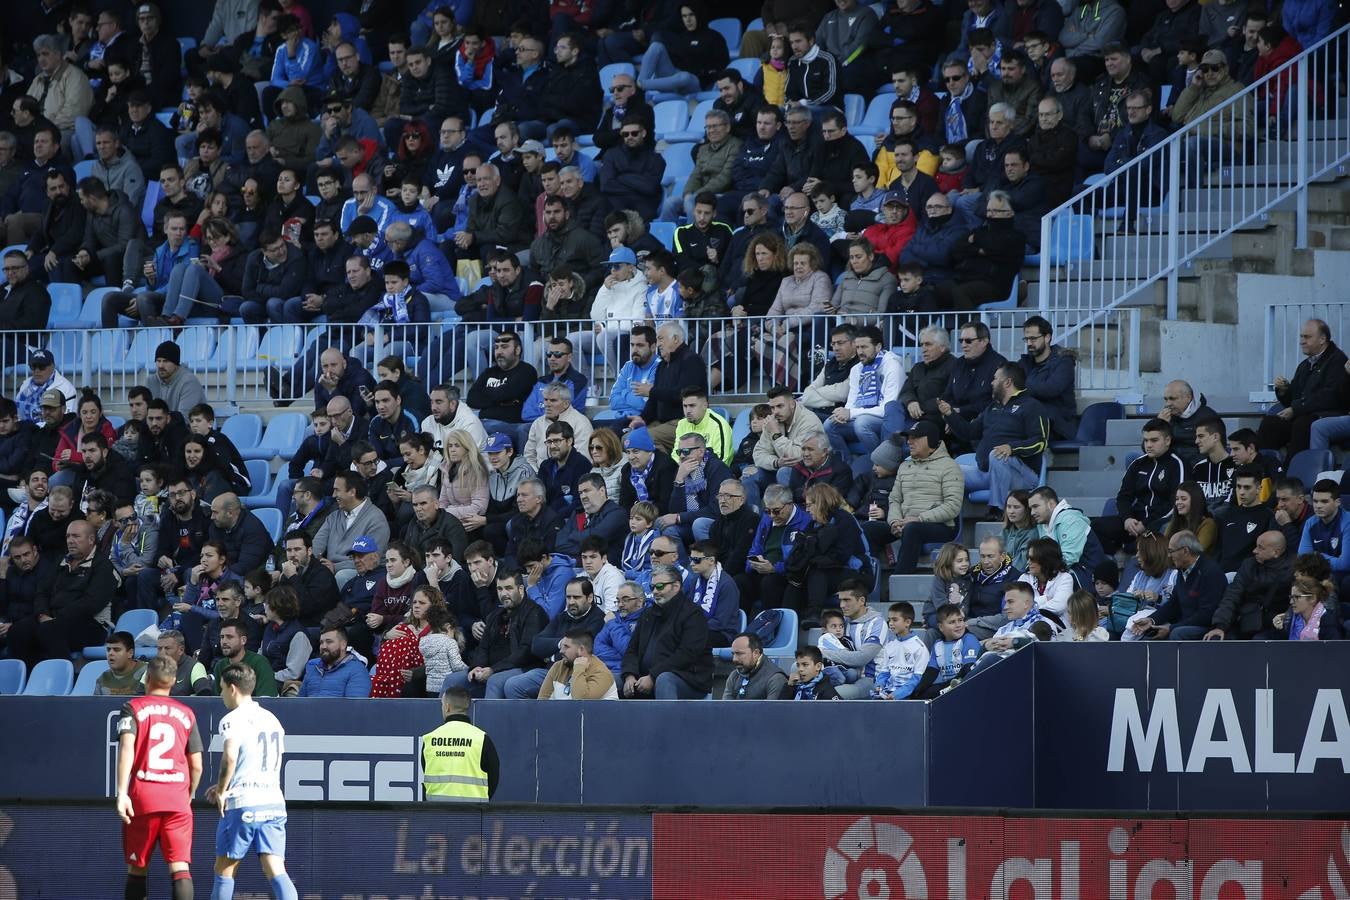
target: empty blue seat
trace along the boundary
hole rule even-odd
[[[763,64],[759,59],[740,58],[730,60],[730,67],[738,71],[746,82],[753,84],[758,76]]]
[[[750,415],[753,408],[747,407],[741,410],[736,417],[733,423],[733,447],[739,447],[741,442],[750,434]]]
[[[155,229],[154,210],[157,203],[163,195],[162,189],[159,180],[147,182],[141,213],[141,219],[148,235],[153,234]]]
[[[1020,274],[1015,274],[1012,284],[1009,296],[1005,299],[979,304],[978,309],[982,311],[986,311],[1006,309],[1014,309],[1018,306],[1018,302],[1020,281]]]
[[[257,414],[245,413],[232,416],[225,421],[221,429],[223,434],[238,448],[257,446],[261,439],[263,428],[261,419]]]
[[[47,325],[48,329],[78,327],[79,323],[82,303],[80,288],[79,284],[53,283],[47,287],[51,302]]]
[[[212,356],[200,365],[199,371],[210,372],[226,372],[233,360],[239,371],[255,370],[264,366],[258,362],[261,355],[259,332],[258,328],[253,326],[237,326],[221,331]],[[295,326],[273,326],[268,332],[282,331]],[[285,334],[281,334],[277,337],[279,342],[285,339]]]
[[[268,424],[262,438],[255,447],[239,447],[242,457],[246,460],[267,460],[279,455],[284,459],[290,459],[298,448],[303,438],[308,419],[302,414],[297,412],[288,412],[274,416]]]
[[[1050,443],[1051,450],[1067,450],[1087,446],[1101,446],[1105,444],[1107,422],[1113,419],[1124,418],[1124,408],[1120,403],[1108,401],[1092,403],[1083,410],[1075,438],[1071,440],[1057,440]]]
[[[726,42],[730,57],[735,58],[739,52],[742,34],[742,27],[739,19],[731,17],[712,19],[707,23],[708,27],[722,35]]]
[[[69,659],[47,659],[38,663],[31,672],[23,692],[23,696],[63,696],[68,694],[73,686],[74,674],[73,665]]]
[[[159,344],[172,338],[172,334],[168,329],[158,328],[132,328],[133,335],[130,347],[123,358],[119,360],[109,360],[99,365],[105,371],[119,373],[137,373],[151,369],[154,365],[154,353]]]
[[[1063,213],[1055,219],[1051,231],[1051,246],[1048,251],[1050,265],[1060,266],[1072,263],[1092,261],[1094,252],[1093,221],[1092,216]]]
[[[673,241],[676,228],[675,223],[667,221],[657,220],[649,223],[648,228],[652,236],[662,243],[667,250],[673,250]]]
[[[688,122],[688,106],[685,100],[666,100],[655,105],[654,112],[655,131],[658,139],[664,139],[667,134],[684,130]]]
[[[125,331],[117,330],[101,330],[92,333],[87,361],[90,369],[94,371],[127,371],[113,368],[128,357],[128,337]],[[153,347],[149,352],[153,357]]]
[[[666,167],[662,180],[663,187],[672,187],[679,191],[695,166],[691,153],[694,143],[673,143],[668,145],[663,157],[666,161]]]
[[[131,634],[134,638],[151,626],[155,625],[159,622],[156,610],[146,609],[133,609],[125,612],[120,616],[112,628],[113,632],[124,631]],[[83,654],[86,659],[101,659],[105,657],[105,649],[103,645],[83,647]]]
[[[704,121],[707,113],[713,109],[714,99],[699,101],[689,116],[686,129],[666,135],[666,140],[673,142],[678,141],[700,142],[705,138],[704,127]]]
[[[1336,468],[1331,450],[1321,450],[1307,449],[1299,452],[1291,459],[1287,467],[1288,477],[1300,479],[1310,493],[1321,472],[1332,470]]]
[[[786,608],[781,608],[782,619],[774,639],[764,646],[763,654],[786,671],[793,665],[798,642],[799,620],[797,611]]]
[[[96,328],[101,327],[101,314],[103,298],[108,294],[118,290],[120,288],[104,287],[92,289],[85,297],[75,322],[63,327]],[[125,317],[120,317],[121,322],[129,325],[134,321]],[[78,291],[78,285],[73,285]]]
[[[87,177],[92,176],[95,160],[86,159],[75,163],[73,169],[77,183]]]
[[[110,668],[105,658],[88,661],[80,670],[74,685],[68,695],[72,696],[93,696],[97,685],[98,678]]]
[[[209,359],[213,353],[216,339],[216,328],[201,325],[182,328],[172,340],[180,347],[183,362],[195,366],[195,361]]]
[[[860,121],[855,125],[850,121],[850,132],[856,136],[867,135],[885,134],[889,133],[890,127],[889,115],[890,109],[896,98],[893,92],[887,92],[873,97],[868,103],[865,111]]]
[[[861,94],[845,94],[843,109],[850,130],[861,123],[865,114],[867,101]]]
[[[288,365],[294,361],[298,353],[303,332],[300,326],[292,325],[271,326],[257,346],[256,354],[251,358],[236,353],[237,366],[242,370],[255,370],[282,364]]]
[[[260,459],[249,459],[244,461],[251,488],[248,497],[259,497],[264,495],[269,485],[271,474],[267,461]]]
[[[274,544],[280,540],[283,523],[283,517],[281,511],[273,507],[264,507],[252,511],[266,528]]]
[[[27,666],[23,661],[15,659],[0,659],[0,695],[14,695],[21,694],[27,679]]]

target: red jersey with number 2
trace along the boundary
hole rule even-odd
[[[194,713],[189,707],[168,697],[151,695],[131,699],[123,706],[117,734],[134,734],[133,764],[128,793],[136,814],[190,810],[188,754],[203,751],[203,746]]]

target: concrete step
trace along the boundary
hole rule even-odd
[[[1116,237],[1104,237],[1099,239],[1098,246],[1100,257],[1103,261],[1120,260],[1126,262],[1125,271],[1135,272],[1134,261],[1141,259],[1167,259],[1169,236],[1155,233]],[[1178,254],[1183,255],[1190,253],[1205,244],[1211,244],[1198,252],[1196,259],[1224,259],[1233,257],[1233,242],[1230,235],[1216,239],[1209,233],[1202,234],[1181,232],[1178,237]]]
[[[1120,488],[1120,471],[1078,471],[1074,472],[1052,471],[1048,475],[1048,482],[1062,496],[1097,496],[1112,495]]]
[[[1262,154],[1250,165],[1226,166],[1211,172],[1206,179],[1207,185],[1230,187],[1252,187],[1267,186],[1290,187],[1297,177],[1296,159],[1271,158]],[[1313,183],[1330,183],[1346,173],[1333,169],[1313,179]],[[1281,153],[1281,157],[1289,154]]]
[[[1183,212],[1210,212],[1216,214],[1224,214],[1234,211],[1254,211],[1273,202],[1280,191],[1267,187],[1249,187],[1233,190],[1214,188],[1191,188],[1182,190],[1179,200],[1179,210]],[[1274,204],[1271,210],[1293,210],[1296,205],[1294,196],[1290,196]]]
[[[1122,471],[1131,455],[1141,453],[1140,445],[1119,444],[1096,447],[1085,447],[1079,449],[1078,470],[1091,472],[1104,471]]]
[[[1230,230],[1226,224],[1205,213],[1181,212],[1177,214],[1177,223],[1182,233],[1189,234],[1216,233]],[[1138,228],[1140,234],[1165,232],[1168,226],[1168,218],[1166,212],[1141,212]],[[1270,226],[1269,214],[1264,214],[1234,230],[1241,231],[1260,231]]]
[[[905,601],[913,603],[924,601],[928,598],[933,575],[929,574],[918,574],[900,575],[896,574],[890,576],[888,582],[890,603]]]
[[[1106,424],[1106,445],[1111,446],[1139,446],[1141,439],[1141,427],[1147,419],[1139,418],[1110,420]]]

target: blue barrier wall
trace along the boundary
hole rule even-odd
[[[493,737],[503,762],[498,802],[564,805],[845,808],[960,806],[1056,809],[1342,811],[1350,807],[1350,723],[1344,698],[1350,686],[1350,643],[1222,643],[1175,644],[1036,645],[982,673],[932,703],[632,702],[536,703],[521,701],[478,701],[472,715]],[[418,736],[439,724],[439,705],[431,700],[265,700],[289,732],[282,785],[292,801],[410,801],[418,798]],[[1,698],[6,739],[0,742],[0,798],[88,800],[110,796],[113,788],[118,698]],[[213,735],[225,708],[215,698],[191,698],[204,734]],[[217,747],[206,755],[206,779],[214,778]]]
[[[1342,811],[1350,807],[1350,728],[1344,699],[1350,686],[1350,642],[1216,642],[1181,644],[1164,642],[1080,646],[1046,643],[1035,648],[1036,806],[1046,808]]]
[[[475,704],[474,721],[491,734],[502,758],[503,775],[498,797],[506,802],[737,806],[925,806],[924,754],[927,741],[926,708],[920,703],[656,702],[584,703],[579,712],[569,703],[536,703],[522,716],[520,701],[484,701]],[[839,771],[836,778],[822,777],[827,766]]]

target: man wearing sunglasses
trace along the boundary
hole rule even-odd
[[[621,696],[627,699],[655,698],[664,700],[703,699],[712,689],[713,662],[708,648],[709,628],[705,614],[682,593],[680,574],[670,565],[654,565],[652,573],[653,604],[642,612],[623,659]]]

